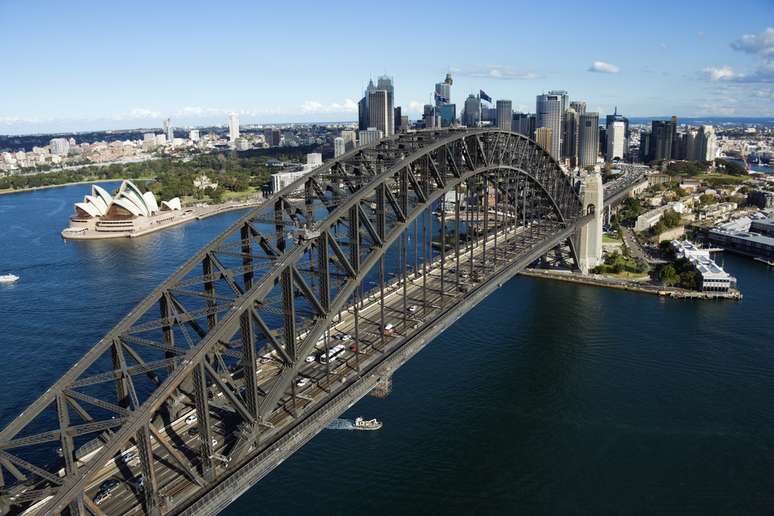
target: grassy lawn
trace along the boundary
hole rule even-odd
[[[740,176],[718,173],[705,173],[695,176],[695,179],[714,185],[729,184],[733,184],[735,185],[743,183],[749,177],[745,176]]]
[[[602,275],[609,278],[624,280],[637,281],[649,279],[649,274],[645,273],[637,272],[627,272],[626,271],[619,273],[606,273]]]
[[[602,241],[603,243],[608,244],[622,244],[622,240],[616,237],[611,236],[607,234],[603,234]]]

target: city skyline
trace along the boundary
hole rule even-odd
[[[723,16],[720,2],[679,5],[658,2],[623,25],[601,4],[590,13],[569,2],[558,2],[557,13],[572,11],[577,31],[558,30],[538,45],[537,35],[546,28],[543,10],[515,7],[496,1],[481,17],[514,18],[515,30],[503,39],[490,18],[472,38],[446,38],[441,52],[422,51],[424,38],[445,38],[451,27],[463,32],[464,3],[453,2],[440,13],[430,3],[410,6],[411,18],[401,22],[404,11],[371,22],[397,36],[403,26],[410,36],[411,20],[434,19],[421,38],[396,37],[380,47],[356,45],[358,20],[363,14],[357,3],[341,3],[335,7],[312,4],[273,7],[273,18],[293,20],[292,32],[283,23],[255,23],[265,15],[259,7],[243,4],[228,11],[203,5],[191,11],[174,2],[123,13],[121,28],[92,2],[73,2],[72,8],[52,14],[51,3],[4,2],[0,10],[6,28],[0,36],[6,68],[15,72],[0,85],[0,134],[156,127],[168,117],[176,127],[223,124],[230,112],[238,113],[241,124],[261,123],[355,121],[365,79],[386,74],[394,78],[395,102],[413,119],[420,118],[438,80],[451,71],[455,81],[451,101],[461,108],[468,94],[483,89],[494,99],[511,100],[515,111],[535,112],[535,96],[553,90],[568,90],[571,99],[587,100],[589,112],[612,113],[615,105],[629,116],[774,116],[774,27],[770,27],[774,9],[769,2],[752,0],[736,4],[734,19]],[[663,3],[681,23],[681,31],[665,26],[658,14]],[[172,52],[155,52],[158,40],[170,44]],[[609,43],[613,28],[621,33],[614,47]],[[599,27],[592,36],[587,33],[588,26]]]

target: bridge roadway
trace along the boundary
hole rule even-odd
[[[343,341],[346,346],[342,355],[330,365],[322,364],[318,358],[301,369],[300,377],[309,379],[309,384],[297,388],[297,396],[306,406],[322,401],[336,391],[342,391],[349,382],[380,363],[386,356],[400,346],[421,321],[435,318],[457,304],[477,287],[476,277],[482,280],[493,273],[492,266],[495,242],[497,246],[497,260],[503,263],[516,260],[511,269],[511,276],[530,263],[518,257],[528,257],[541,253],[546,246],[546,235],[555,234],[550,246],[568,236],[558,226],[545,224],[536,233],[521,227],[502,230],[487,239],[488,262],[483,263],[484,244],[481,240],[471,249],[468,245],[458,268],[454,254],[447,257],[443,265],[444,282],[440,258],[429,264],[425,273],[416,271],[385,284],[384,304],[385,321],[394,325],[395,334],[384,337],[384,348],[381,348],[383,331],[380,324],[381,296],[378,288],[365,296],[360,309],[357,332],[353,306],[339,314],[339,322],[331,328],[328,348]],[[118,457],[105,466],[88,486],[86,493],[93,500],[103,481],[116,479],[120,485],[97,507],[106,514],[142,514],[142,493],[128,481],[141,475],[139,459],[135,458],[127,464]],[[196,412],[192,408],[158,431],[172,443],[176,451],[186,456],[193,464],[197,464],[198,434],[188,435],[196,423],[186,423],[186,418]],[[196,489],[195,484],[166,467],[158,472],[157,481],[161,492],[171,506]],[[236,441],[235,433],[225,433],[228,410],[210,412],[216,444],[214,448],[216,456]],[[285,410],[276,412],[270,421],[269,433],[279,437],[295,424],[293,399],[284,399]],[[258,382],[262,387],[273,378],[281,363],[268,353],[259,359]],[[173,463],[169,451],[153,440],[153,454],[160,462]],[[43,500],[24,513],[33,515],[48,500]],[[403,299],[410,299],[417,311],[406,311]],[[271,457],[271,470],[285,459]],[[317,354],[326,350],[325,341],[317,343]],[[341,414],[333,412],[327,416],[325,424]],[[346,342],[335,338],[341,335],[350,335]],[[224,470],[228,465],[218,461],[216,467]],[[212,392],[215,399],[223,396],[223,392]],[[136,453],[135,447],[130,447],[124,453]],[[325,427],[320,423],[313,435]]]

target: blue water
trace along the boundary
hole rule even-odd
[[[392,394],[386,399],[365,398],[342,417],[377,417],[385,426],[377,432],[325,431],[228,508],[224,514],[385,514],[774,514],[774,272],[755,262],[730,255],[723,258],[726,268],[737,277],[745,298],[740,303],[676,301],[590,287],[523,278],[514,278],[454,325],[395,374]],[[230,213],[133,240],[106,242],[63,242],[59,236],[73,205],[89,188],[84,185],[0,197],[0,269],[22,276],[18,284],[0,286],[0,385],[0,423],[6,424],[49,385],[154,286],[240,214]]]

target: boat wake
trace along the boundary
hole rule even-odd
[[[340,419],[335,419],[329,423],[326,427],[326,429],[335,430],[354,430],[356,429],[353,421],[346,419],[342,419],[338,418]]]

